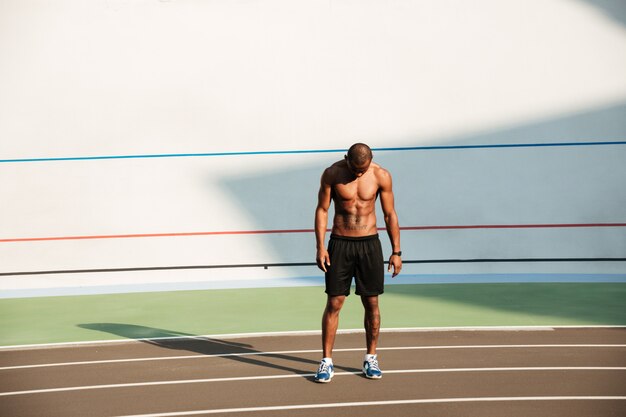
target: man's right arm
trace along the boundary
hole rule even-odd
[[[324,244],[326,231],[328,224],[328,215],[331,199],[331,187],[329,179],[329,171],[327,168],[322,175],[320,187],[318,194],[318,201],[315,216],[315,232],[317,253],[316,254],[316,261],[319,268],[325,272],[327,271],[326,266],[330,264],[330,258]]]

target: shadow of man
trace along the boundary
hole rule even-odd
[[[77,326],[81,328],[108,333],[156,346],[161,348],[194,352],[200,355],[217,356],[250,365],[258,366],[275,369],[301,375],[312,382],[314,378],[311,372],[319,363],[313,360],[281,353],[269,353],[254,349],[253,345],[238,342],[207,337],[169,330],[137,325],[117,323],[84,323]],[[288,363],[307,364],[306,369],[266,361],[261,359],[263,357],[274,358]],[[358,369],[342,367],[336,367],[349,372],[358,372]]]

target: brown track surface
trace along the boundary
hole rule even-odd
[[[337,374],[330,384],[315,384],[312,377],[320,358],[320,336],[280,336],[237,338],[228,340],[192,339],[141,341],[39,348],[0,350],[0,415],[8,417],[49,416],[110,416],[258,407],[433,399],[505,397],[553,397],[626,396],[626,369],[464,370],[458,368],[592,367],[626,367],[626,346],[576,347],[466,347],[492,345],[579,345],[583,344],[626,345],[626,328],[583,328],[573,329],[507,331],[426,331],[381,333],[379,360],[385,374],[381,381],[369,380],[358,374],[363,356],[364,334],[338,334],[334,359]],[[315,409],[259,410],[216,414],[223,415],[260,417],[277,416],[474,416],[626,416],[626,399],[574,399],[482,401],[337,406]],[[192,359],[150,360],[6,369],[14,366],[75,362],[169,357],[196,356]],[[124,386],[47,392],[17,393],[23,391],[71,387],[152,382],[165,382],[157,385]],[[280,378],[191,382],[172,384],[167,381],[284,375]],[[253,353],[245,356],[210,356],[230,353]],[[431,349],[405,349],[405,347],[439,346]],[[462,348],[445,348],[441,346],[466,346]],[[273,354],[257,354],[260,352],[285,352]],[[405,374],[393,371],[414,370]]]

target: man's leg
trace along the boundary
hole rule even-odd
[[[322,319],[322,335],[323,357],[315,377],[315,382],[327,383],[331,381],[334,373],[334,366],[332,362],[332,353],[339,320],[339,313],[345,301],[345,296],[332,296],[328,295],[327,302]]]
[[[361,298],[364,309],[364,326],[366,334],[366,339],[367,353],[372,355],[376,354],[377,345],[380,327],[380,314],[378,300],[378,296],[362,296]]]
[[[334,296],[328,295],[327,302],[323,315],[322,322],[322,334],[323,356],[325,358],[331,358],[339,321],[339,313],[345,301],[346,296],[343,295],[339,296]]]
[[[379,379],[382,377],[382,373],[379,367],[376,354],[377,345],[380,326],[380,315],[378,301],[378,296],[362,296],[361,299],[365,310],[364,317],[364,324],[366,335],[367,354],[365,356],[363,366],[363,371],[366,377],[372,379]]]

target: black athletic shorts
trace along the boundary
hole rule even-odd
[[[356,282],[356,295],[368,296],[381,295],[384,291],[384,263],[382,249],[378,234],[362,237],[345,237],[332,234],[328,244],[328,250],[330,258],[330,264],[325,275],[326,293],[330,295],[349,295],[353,276]]]

